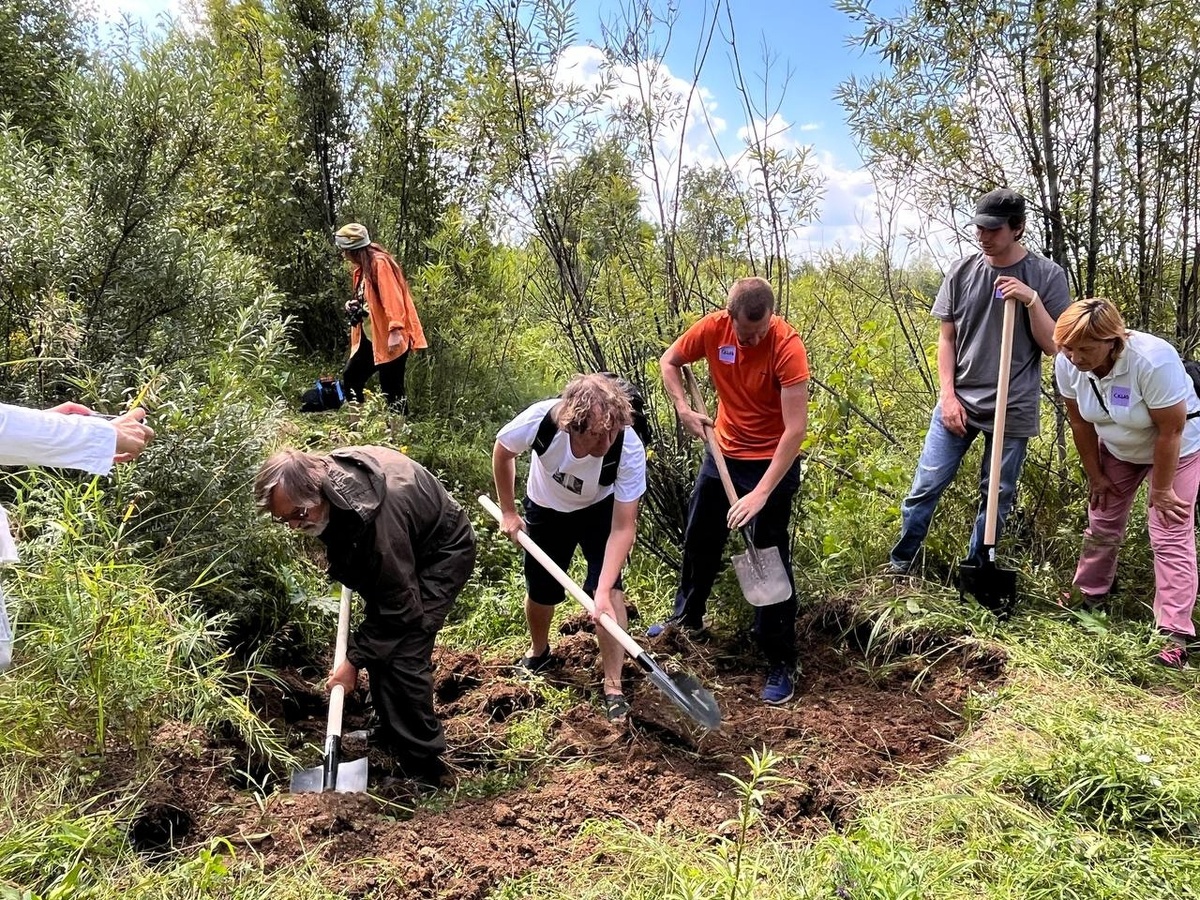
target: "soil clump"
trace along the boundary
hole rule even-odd
[[[586,820],[620,819],[643,831],[661,824],[718,835],[737,814],[738,799],[725,773],[746,777],[745,755],[765,745],[785,760],[765,809],[766,825],[800,836],[842,826],[863,791],[943,761],[964,727],[960,714],[967,695],[1003,678],[1004,658],[994,648],[967,640],[944,642],[934,652],[869,664],[851,634],[834,632],[817,612],[799,623],[801,667],[794,700],[775,708],[761,703],[762,666],[748,637],[713,635],[699,642],[673,630],[645,644],[663,666],[687,668],[714,692],[724,717],[720,728],[708,733],[691,724],[629,662],[626,671],[631,713],[622,727],[608,724],[599,701],[600,661],[587,618],[571,617],[554,641],[555,664],[541,676],[556,692],[513,678],[510,662],[442,648],[435,651],[435,696],[448,733],[450,775],[436,791],[393,776],[389,759],[360,739],[346,739],[343,759],[368,754],[372,771],[370,792],[356,795],[293,795],[282,780],[265,796],[246,789],[246,765],[228,745],[177,726],[178,735],[165,728],[155,739],[162,763],[130,838],[148,854],[191,848],[221,837],[269,871],[307,855],[327,865],[332,888],[356,895],[387,887],[406,897],[451,900],[484,898],[502,881],[585,858],[597,848],[579,833]],[[325,703],[317,673],[290,671],[256,689],[255,704],[300,749],[322,742]],[[347,702],[347,732],[370,725],[362,684]],[[301,757],[311,766],[318,761],[310,746]]]

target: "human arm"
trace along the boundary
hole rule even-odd
[[[937,365],[939,384],[939,400],[943,425],[950,431],[959,436],[965,436],[967,425],[967,414],[957,396],[955,388],[955,376],[957,364],[956,327],[952,320],[943,320],[940,325],[937,348]]]
[[[1100,460],[1099,437],[1094,425],[1083,417],[1076,400],[1064,397],[1064,404],[1074,443],[1089,483],[1089,507],[1101,510],[1105,508],[1107,497],[1114,487],[1112,482],[1103,472]]]
[[[405,333],[408,327],[407,310],[411,305],[408,286],[402,271],[384,255],[376,254],[373,262],[375,275],[373,282],[377,291],[377,298],[383,309],[388,334],[387,343],[388,350],[395,350],[404,346],[408,342]]]
[[[1043,302],[1038,292],[1018,279],[1010,276],[1000,276],[996,281],[997,288],[1005,300],[1014,298],[1023,305],[1029,316],[1031,331],[1035,341],[1047,356],[1053,357],[1057,350],[1053,337],[1055,322]]]
[[[39,465],[80,469],[92,474],[107,475],[113,464],[135,458],[153,437],[154,432],[142,423],[146,412],[140,408],[111,420],[95,415],[85,405],[66,403],[49,410],[34,410],[0,403],[0,465]]]
[[[1149,492],[1149,503],[1168,523],[1179,524],[1186,522],[1190,512],[1190,505],[1177,495],[1173,486],[1179,459],[1182,434],[1186,423],[1187,407],[1186,399],[1171,406],[1157,409],[1149,409],[1149,414],[1156,430],[1153,452],[1153,462]]]
[[[808,391],[806,380],[783,388],[781,392],[781,401],[784,430],[766,471],[753,490],[742,496],[731,506],[727,516],[729,528],[740,528],[748,524],[763,508],[772,492],[794,463],[806,436]]]
[[[501,529],[504,534],[515,542],[517,538],[517,533],[525,529],[525,523],[516,508],[515,495],[516,463],[517,453],[508,449],[499,441],[495,441],[492,457],[493,478],[496,490],[498,504],[502,512]]]
[[[681,350],[677,340],[660,359],[660,367],[664,388],[674,407],[681,423],[686,432],[702,440],[705,438],[705,427],[711,428],[714,424],[711,418],[702,411],[692,410],[683,382],[681,367],[693,361],[687,358]]]
[[[602,615],[607,614],[617,622],[611,603],[611,594],[636,538],[636,519],[639,500],[625,502],[614,501],[611,529],[605,550],[604,558],[594,597],[593,620],[599,623]]]

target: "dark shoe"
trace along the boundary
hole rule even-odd
[[[630,709],[627,699],[623,694],[606,694],[604,698],[606,716],[609,722],[615,724],[620,724],[625,722]]]
[[[403,776],[388,775],[380,779],[375,788],[376,792],[392,800],[418,802],[434,794],[441,788],[440,784],[430,782],[422,779]]]
[[[781,704],[791,699],[794,694],[794,678],[790,667],[781,664],[773,666],[769,669],[765,685],[761,695],[763,701],[770,704]]]
[[[884,566],[882,574],[891,577],[907,577],[913,574],[914,562],[912,560],[905,562],[892,559]]]
[[[683,617],[671,616],[662,622],[651,625],[646,632],[647,637],[656,638],[671,628],[677,628],[681,630],[689,637],[695,640],[704,637],[707,633],[703,621],[698,623],[690,622]]]
[[[523,676],[531,676],[541,673],[553,664],[554,658],[548,645],[545,651],[537,656],[526,655],[515,663],[514,668],[517,674]]]
[[[446,765],[440,757],[436,757],[416,759],[397,756],[393,758],[394,766],[389,774],[394,777],[419,783],[437,789],[449,771]]]

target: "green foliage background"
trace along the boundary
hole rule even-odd
[[[596,824],[607,862],[566,883],[515,882],[500,896],[760,897],[1193,896],[1199,775],[1183,738],[1198,726],[1192,687],[1148,667],[1149,549],[1140,537],[1127,543],[1114,619],[1043,615],[1069,577],[1082,524],[1083,483],[1054,407],[1046,404],[1044,437],[1033,446],[1003,554],[1020,571],[1036,613],[1001,628],[939,596],[936,585],[962,551],[977,495],[967,471],[944,499],[926,548],[932,596],[889,605],[861,589],[885,557],[937,389],[930,303],[942,276],[934,257],[899,258],[891,234],[869,250],[801,262],[790,248],[799,229],[814,220],[824,187],[808,147],[780,151],[753,124],[769,118],[748,99],[744,166],[682,167],[671,162],[675,128],[696,101],[668,83],[657,46],[682,11],[634,2],[606,35],[599,81],[578,86],[555,76],[562,53],[578,41],[576,10],[555,0],[484,1],[202,0],[188,23],[100,31],[78,11],[41,0],[0,0],[0,399],[42,407],[73,398],[108,413],[144,404],[159,436],[139,462],[104,480],[38,471],[6,471],[0,481],[24,554],[4,585],[20,629],[17,667],[0,681],[0,896],[327,896],[319,869],[305,861],[267,881],[226,845],[156,868],[137,860],[124,836],[140,798],[94,796],[99,759],[113,753],[145,754],[155,727],[177,718],[232,737],[251,780],[287,771],[292,760],[250,709],[251,685],[278,664],[318,661],[330,627],[328,589],[309,547],[257,516],[248,490],[258,463],[283,442],[318,449],[378,441],[403,448],[438,474],[464,502],[488,488],[494,430],[532,399],[553,395],[571,372],[611,368],[640,384],[655,427],[649,486],[629,585],[647,616],[666,612],[697,449],[679,430],[658,382],[657,358],[683,328],[720,304],[732,279],[752,272],[772,280],[782,312],[803,334],[814,374],[793,557],[806,604],[846,591],[884,644],[916,627],[999,640],[1014,654],[1010,686],[976,700],[977,729],[943,772],[868,798],[849,830],[798,846],[753,815],[772,784],[770,755],[751,759],[737,844]],[[1192,346],[1196,333],[1197,27],[1190,6],[1040,0],[954,4],[922,0],[889,20],[862,3],[839,2],[886,68],[873,82],[845,84],[840,96],[885,200],[915,203],[931,220],[952,223],[977,192],[1007,182],[1036,199],[1029,240],[1063,263],[1079,293],[1108,292],[1136,322]],[[343,364],[347,281],[330,236],[344,221],[359,220],[404,263],[431,343],[410,364],[411,420],[390,420],[377,396],[358,411],[303,418],[294,413],[301,390]],[[481,563],[444,636],[450,642],[500,651],[520,640],[520,584],[511,549],[475,511]],[[544,751],[533,719],[513,758]],[[620,73],[637,101],[613,106],[606,95]],[[979,49],[1007,45],[1022,69]]]

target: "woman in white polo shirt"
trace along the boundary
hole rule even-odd
[[[1140,483],[1150,476],[1148,521],[1156,584],[1153,608],[1157,626],[1169,641],[1154,659],[1165,666],[1183,668],[1195,630],[1191,617],[1198,590],[1194,519],[1200,467],[1200,400],[1176,350],[1167,342],[1150,334],[1128,330],[1116,306],[1106,299],[1086,299],[1073,304],[1058,318],[1053,336],[1060,352],[1054,364],[1057,383],[1065,402],[1073,437],[1089,482],[1088,524],[1073,583],[1089,604],[1099,603],[1111,588],[1130,509]]]

